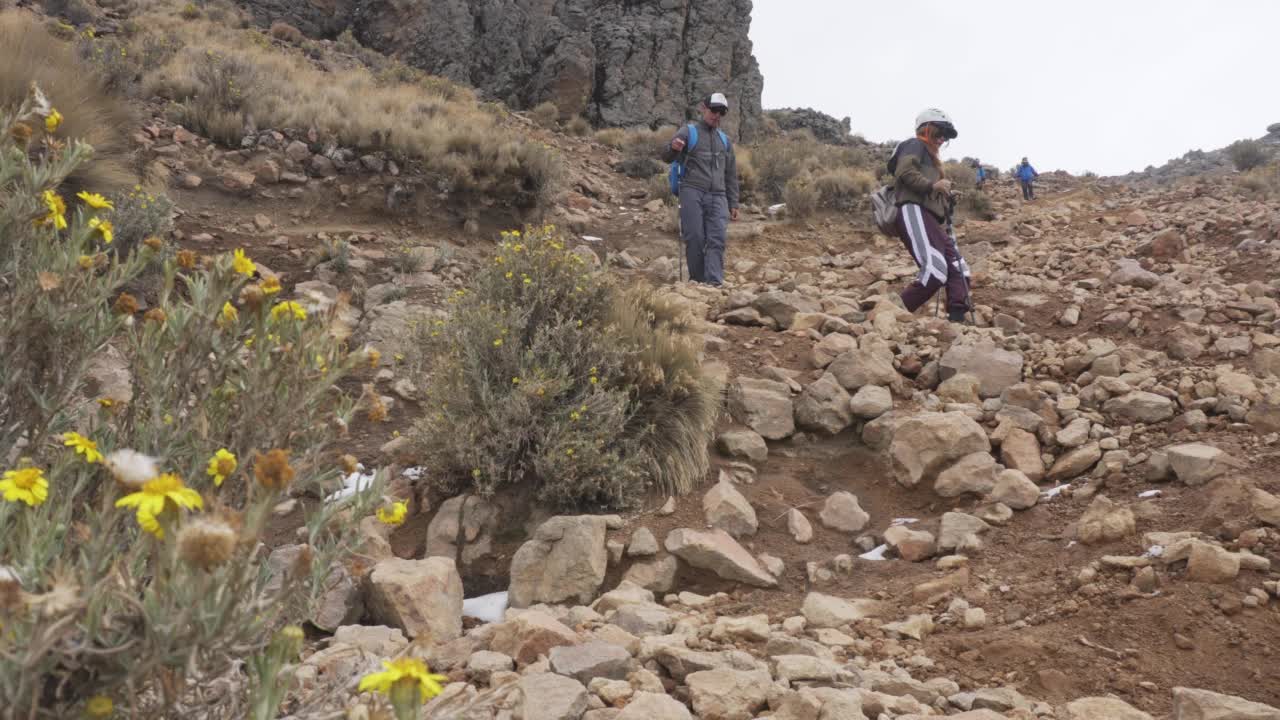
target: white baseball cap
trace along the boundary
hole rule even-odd
[[[710,108],[721,107],[728,109],[729,104],[725,94],[717,92],[710,95],[705,101],[706,106]]]

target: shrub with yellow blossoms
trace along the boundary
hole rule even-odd
[[[34,141],[17,127],[65,126],[48,99],[35,87],[21,108],[0,111],[0,305],[0,459],[0,536],[0,709],[19,717],[171,717],[185,714],[199,688],[244,666],[252,682],[237,685],[206,710],[218,717],[274,718],[302,635],[280,629],[304,621],[353,534],[355,520],[373,514],[381,500],[381,484],[338,502],[307,508],[302,535],[307,563],[294,568],[287,582],[269,582],[259,545],[272,511],[287,489],[325,496],[340,486],[340,475],[322,448],[354,412],[354,401],[334,392],[335,383],[365,357],[347,353],[328,333],[327,323],[291,300],[270,307],[246,290],[257,267],[245,249],[199,262],[160,238],[121,242],[120,202],[103,187],[72,194],[61,189],[62,180],[89,158],[91,148],[61,135]],[[86,384],[90,365],[114,361],[130,373],[129,396],[97,397]],[[136,299],[123,291],[149,267],[158,283],[144,322]],[[240,470],[239,458],[254,458],[252,475]],[[147,206],[159,200],[139,194]]]

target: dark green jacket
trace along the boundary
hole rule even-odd
[[[925,208],[939,220],[943,220],[946,214],[947,198],[945,194],[934,190],[933,185],[943,177],[942,171],[934,161],[923,141],[916,137],[899,144],[889,161],[888,170],[894,177],[896,201],[899,206],[908,203],[918,204]]]

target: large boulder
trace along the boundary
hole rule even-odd
[[[794,403],[795,422],[799,427],[834,435],[848,427],[853,421],[850,396],[831,373],[826,373],[818,380],[808,385]]]
[[[932,533],[922,530],[913,530],[908,527],[900,525],[896,525],[887,529],[884,533],[885,543],[896,550],[901,558],[910,562],[920,562],[933,556],[936,549],[936,539]]]
[[[823,525],[830,529],[847,533],[856,533],[862,531],[870,521],[870,516],[860,506],[858,498],[850,492],[840,491],[829,496],[825,502],[820,512],[819,517]]]
[[[997,475],[1000,469],[995,460],[988,452],[977,452],[965,456],[939,474],[934,484],[935,493],[943,497],[957,497],[967,493],[985,496],[995,485]]]
[[[946,380],[953,376],[962,374],[974,376],[979,381],[979,394],[984,398],[999,397],[1007,387],[1021,382],[1024,360],[1021,354],[999,348],[994,342],[984,339],[971,344],[955,344],[942,355],[939,367],[941,380]]]
[[[989,452],[991,445],[983,428],[964,413],[920,414],[901,424],[894,433],[889,448],[890,460],[895,479],[905,487],[916,487],[920,482],[932,482],[941,471],[957,460],[972,453]]]
[[[540,656],[548,655],[554,647],[577,645],[581,641],[576,633],[571,629],[545,613],[539,611],[529,610],[520,613],[511,619],[494,626],[490,649],[508,656],[523,665],[537,661]]]
[[[668,533],[664,544],[667,551],[694,567],[711,571],[721,578],[759,587],[773,587],[777,585],[777,579],[764,569],[754,557],[727,533],[722,530],[703,532],[681,527]]]
[[[1130,286],[1145,289],[1155,288],[1160,282],[1160,276],[1152,272],[1145,270],[1137,260],[1129,259],[1123,259],[1116,262],[1116,268],[1107,280],[1114,285]]]
[[[500,513],[493,504],[481,497],[472,495],[461,495],[446,500],[428,525],[426,555],[453,558],[461,563],[464,568],[492,553],[492,528]]]
[[[838,628],[867,618],[882,617],[892,610],[889,605],[881,601],[869,599],[846,599],[811,591],[805,596],[801,611],[810,628]]]
[[[1170,399],[1164,396],[1144,391],[1134,391],[1121,396],[1107,400],[1103,406],[1104,412],[1129,422],[1154,423],[1166,421],[1172,419],[1176,411],[1176,404]]]
[[[790,388],[785,384],[775,381],[756,378],[739,377],[731,387],[729,395],[729,410],[735,421],[744,424],[767,440],[779,440],[787,438],[795,432],[794,408]]]
[[[1046,479],[1051,482],[1058,482],[1072,479],[1086,472],[1097,464],[1102,459],[1102,451],[1099,443],[1091,442],[1065,453],[1057,459],[1046,475]]]
[[[851,392],[868,385],[887,386],[892,387],[900,384],[902,380],[892,363],[892,356],[884,352],[868,349],[856,349],[845,353],[836,358],[828,367],[828,371],[842,387]]]
[[[692,716],[685,705],[663,693],[651,692],[637,692],[623,710],[613,720],[692,720]]]
[[[857,341],[853,336],[840,333],[833,333],[826,336],[818,343],[814,347],[811,354],[811,363],[818,368],[825,368],[841,355],[857,348]]]
[[[1134,513],[1129,509],[1118,505],[1104,495],[1097,495],[1078,522],[1078,538],[1080,542],[1087,545],[1098,544],[1117,541],[1134,535],[1136,531],[1136,523]]]
[[[767,444],[761,435],[752,430],[732,430],[720,434],[717,439],[717,449],[726,456],[733,458],[742,458],[754,462],[762,462],[766,460],[769,452]]]
[[[454,561],[449,558],[432,557],[420,560],[410,560],[397,558],[382,560],[374,568],[368,578],[368,611],[379,624],[401,629],[411,638],[424,640],[429,643],[440,643],[455,639],[461,635],[462,621],[463,586]]]
[[[865,385],[852,396],[850,403],[850,409],[857,418],[871,420],[881,416],[893,409],[893,398],[889,389],[885,387],[872,385]]]
[[[1058,717],[1062,720],[1152,720],[1152,716],[1118,699],[1106,697],[1091,697],[1078,699],[1068,703],[1060,710]]]
[[[532,673],[519,679],[520,693],[523,704],[523,713],[521,717],[525,720],[580,720],[589,707],[590,693],[582,683],[572,678],[553,673]]]
[[[1001,444],[1001,460],[1005,467],[1019,471],[1035,483],[1045,479],[1046,469],[1038,439],[1034,434],[1020,428],[1013,428],[1006,435]]]
[[[1241,566],[1240,556],[1230,552],[1215,544],[1197,541],[1192,544],[1187,561],[1187,579],[1196,582],[1220,584],[1232,582],[1240,572]]]
[[[703,509],[708,524],[712,527],[720,529],[735,537],[755,535],[758,527],[757,516],[751,504],[737,489],[727,476],[723,476],[717,484],[707,491],[703,498]]]
[[[1200,443],[1188,443],[1169,447],[1165,449],[1170,468],[1178,479],[1188,485],[1196,486],[1205,484],[1218,477],[1227,473],[1237,465],[1225,452],[1215,447]]]
[[[1008,469],[998,474],[995,485],[988,496],[989,501],[1003,504],[1014,510],[1024,510],[1034,506],[1040,501],[1040,491],[1038,486],[1022,472],[1014,469]]]
[[[804,313],[816,313],[821,311],[821,304],[795,293],[776,291],[760,294],[752,303],[752,307],[758,310],[761,314],[772,318],[777,322],[779,329],[786,330],[791,328],[797,314]]]
[[[625,680],[636,664],[630,654],[621,646],[605,642],[593,641],[582,644],[558,646],[551,649],[549,657],[551,669],[556,673],[571,677],[585,684],[597,677],[619,680]]]
[[[743,671],[728,669],[718,669],[691,673],[685,679],[694,711],[702,720],[752,720],[760,710],[766,706],[772,679],[766,671]]]
[[[573,602],[585,605],[595,598],[604,579],[608,563],[608,552],[606,546],[607,527],[605,518],[596,516],[557,516],[548,520],[538,527],[532,538],[519,548],[512,559],[510,570],[509,603],[511,607],[522,608],[537,603],[552,603]]]
[[[1280,709],[1235,696],[1217,693],[1207,690],[1175,687],[1173,691],[1173,711],[1172,720],[1280,720]]]

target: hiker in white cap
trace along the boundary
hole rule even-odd
[[[662,150],[663,161],[672,163],[672,190],[679,196],[681,229],[689,270],[689,280],[720,286],[724,278],[724,258],[728,221],[738,219],[739,187],[734,151],[727,135],[719,126],[729,107],[728,99],[721,93],[714,93],[702,99],[699,105],[701,120],[682,127]]]

